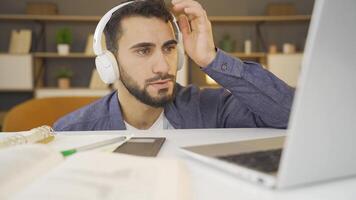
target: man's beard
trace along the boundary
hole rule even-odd
[[[153,107],[162,107],[171,102],[172,102],[175,97],[176,88],[175,85],[175,77],[174,75],[166,74],[159,74],[156,76],[152,78],[145,80],[144,88],[140,90],[139,86],[136,81],[125,72],[121,66],[120,67],[120,79],[123,84],[130,93],[137,99],[143,103]],[[173,83],[173,90],[171,95],[167,94],[169,90],[169,88],[160,89],[158,92],[159,97],[153,97],[148,93],[147,88],[150,84],[152,82],[160,80],[164,80],[166,79],[170,79]]]

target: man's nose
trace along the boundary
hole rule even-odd
[[[153,68],[153,73],[164,73],[164,74],[169,72],[170,68],[170,66],[168,60],[168,56],[166,56],[162,51],[158,51],[156,56],[157,61]]]

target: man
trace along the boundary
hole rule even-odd
[[[178,20],[183,37],[185,52],[201,69],[224,88],[218,89],[209,89],[201,90],[195,86],[183,87],[175,83],[175,79],[177,68],[177,43],[171,23],[172,17],[162,1],[147,0],[134,3],[113,14],[105,30],[107,41],[107,47],[116,57],[119,67],[120,76],[118,90],[99,100],[64,117],[55,123],[54,127],[55,131],[150,129],[208,128],[239,127],[263,127],[286,128],[293,98],[293,89],[254,62],[244,62],[228,55],[214,46],[211,24],[204,9],[198,2],[190,0],[172,0],[174,11],[184,13]]]

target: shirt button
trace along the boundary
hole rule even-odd
[[[223,63],[221,66],[221,70],[224,71],[225,71],[229,68],[228,67],[227,63]]]

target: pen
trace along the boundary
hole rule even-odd
[[[126,136],[121,136],[119,137],[118,137],[111,139],[98,142],[87,145],[82,146],[77,148],[70,149],[62,151],[61,150],[61,154],[65,157],[66,157],[78,152],[90,150],[101,147],[112,144],[120,142],[125,142],[130,138]]]

